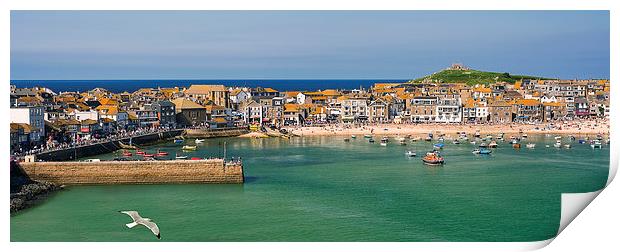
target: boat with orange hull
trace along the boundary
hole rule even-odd
[[[421,159],[423,160],[424,164],[431,165],[443,165],[444,163],[444,159],[440,154],[440,153],[436,151],[432,151],[425,154],[427,155]]]

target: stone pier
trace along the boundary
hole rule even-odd
[[[61,185],[102,184],[174,184],[197,183],[223,183],[238,184],[244,182],[243,167],[242,162],[230,162],[226,163],[221,159],[211,159],[207,160],[181,160],[159,161],[110,161],[88,162],[25,162],[19,163],[19,167],[25,172],[30,179],[37,181],[46,181]]]

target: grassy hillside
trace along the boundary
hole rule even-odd
[[[488,72],[475,70],[443,70],[441,71],[424,77],[409,81],[411,83],[419,83],[429,81],[433,83],[467,83],[468,85],[483,84],[489,84],[499,82],[506,82],[513,83],[516,81],[523,79],[548,79],[550,78],[520,75],[511,75],[508,73]]]

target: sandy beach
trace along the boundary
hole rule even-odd
[[[521,132],[529,134],[562,134],[578,136],[583,135],[609,135],[609,119],[599,119],[597,120],[578,120],[539,124],[463,124],[442,124],[436,123],[414,124],[379,124],[361,125],[357,126],[348,124],[338,124],[315,126],[291,127],[284,127],[294,134],[301,136],[319,136],[332,135],[341,136],[373,134],[378,135],[425,135],[429,133],[450,135],[465,131],[468,135],[477,132],[481,134],[495,134],[499,133],[512,134],[518,134]]]

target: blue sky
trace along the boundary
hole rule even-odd
[[[446,67],[455,62],[460,62],[475,69],[562,78],[609,78],[609,11],[338,11],[176,11],[172,12],[126,11],[11,11],[11,79],[240,79],[255,78],[278,79],[348,79],[375,78],[407,79],[422,76]]]

